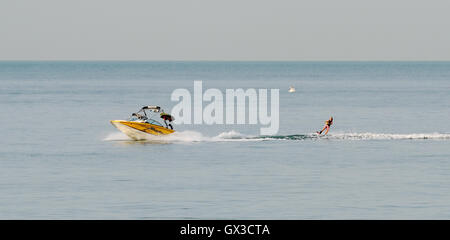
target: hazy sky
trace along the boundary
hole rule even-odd
[[[252,60],[450,60],[450,0],[313,0],[309,1],[297,0],[153,0],[27,0],[0,0],[0,59],[5,60],[37,59],[48,60]]]

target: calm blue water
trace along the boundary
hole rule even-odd
[[[450,62],[0,62],[0,123],[1,127],[0,150],[0,219],[289,219],[450,219],[450,88]],[[204,89],[217,88],[225,92],[225,88],[280,88],[280,130],[275,138],[258,137],[260,125],[175,125],[180,135],[173,140],[161,142],[131,142],[108,122],[113,119],[124,119],[144,105],[155,104],[169,110],[177,103],[170,101],[171,92],[178,87],[193,90],[193,80],[202,80]],[[322,127],[323,122],[332,115],[336,119],[328,137],[316,138],[311,134]],[[291,84],[297,88],[295,93],[286,92]]]

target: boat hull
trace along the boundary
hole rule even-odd
[[[172,133],[176,131],[164,127],[152,124],[121,120],[112,120],[109,122],[119,130],[124,133],[129,137],[135,140],[144,140],[148,138],[149,134],[157,136],[162,135],[167,135]]]

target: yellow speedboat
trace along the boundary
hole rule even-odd
[[[165,135],[170,134],[174,132],[172,125],[170,124],[174,119],[171,115],[166,113],[158,106],[144,106],[137,112],[132,114],[128,120],[110,120],[111,124],[115,126],[119,130],[124,133],[131,138],[135,140],[145,140],[149,135]],[[152,119],[150,115],[152,113],[160,113],[160,117],[163,119],[166,126],[165,127],[160,123],[156,120]],[[148,115],[146,111],[149,111]],[[166,122],[169,121],[169,123]]]

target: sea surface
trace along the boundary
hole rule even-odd
[[[0,219],[450,219],[450,62],[140,62],[2,61],[0,65]],[[260,136],[259,129],[265,126],[244,124],[224,125],[189,124],[175,125],[176,134],[167,138],[133,142],[108,122],[114,119],[125,119],[145,105],[159,105],[168,112],[179,102],[171,101],[171,93],[180,87],[193,92],[194,81],[202,81],[203,89],[215,88],[225,93],[226,89],[279,89],[280,128],[276,136]],[[335,120],[328,135],[322,138],[314,134],[331,115]],[[295,93],[288,93],[289,85],[297,88]]]

